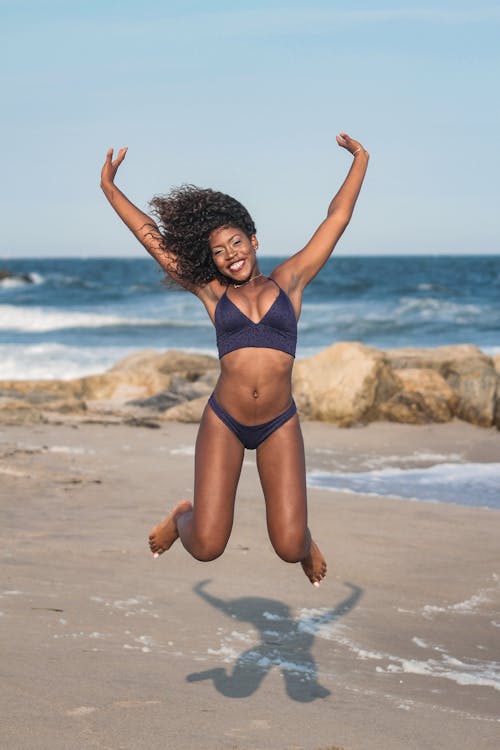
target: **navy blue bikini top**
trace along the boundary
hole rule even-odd
[[[270,308],[258,323],[254,322],[243,313],[232,301],[227,295],[227,289],[217,303],[214,318],[219,356],[221,358],[228,353],[241,348],[251,347],[268,348],[280,350],[294,357],[296,348],[297,332],[297,322],[295,312],[287,294],[275,282],[279,289],[279,293]]]

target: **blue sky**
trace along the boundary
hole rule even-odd
[[[108,146],[130,148],[117,182],[143,210],[152,196],[184,182],[221,189],[238,197],[255,216],[262,253],[287,254],[303,246],[325,214],[327,204],[345,176],[351,157],[336,145],[335,135],[343,129],[363,142],[371,154],[369,173],[353,220],[339,247],[338,254],[499,253],[500,98],[498,94],[500,9],[497,2],[395,2],[373,3],[225,1],[200,2],[75,0],[49,1],[0,0],[1,114],[2,172],[0,204],[3,214],[0,256],[136,255],[142,251],[108,207],[98,187],[100,167]]]

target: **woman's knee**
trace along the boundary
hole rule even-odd
[[[214,560],[222,555],[226,547],[228,539],[217,534],[202,533],[194,535],[193,542],[190,552],[194,558],[200,561],[206,562]]]
[[[295,563],[303,560],[307,553],[308,541],[306,532],[302,530],[288,530],[288,531],[270,535],[271,542],[275,551],[280,558],[286,562]]]

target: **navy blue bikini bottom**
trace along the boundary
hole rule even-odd
[[[258,425],[244,425],[236,420],[216,401],[213,392],[208,401],[208,403],[214,412],[219,418],[235,435],[245,448],[252,449],[256,449],[263,441],[294,416],[297,410],[293,398],[290,406],[281,414],[269,421]]]

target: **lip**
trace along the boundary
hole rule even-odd
[[[245,264],[245,259],[237,259],[239,260],[232,261],[230,265],[228,267],[229,272],[232,273],[239,273],[243,268]]]

